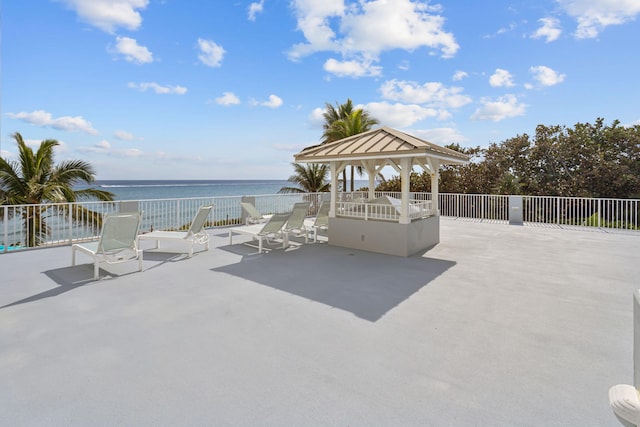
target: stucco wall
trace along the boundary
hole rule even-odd
[[[395,222],[351,219],[345,218],[329,218],[329,244],[344,247],[379,253],[401,256],[409,256],[426,250],[439,243],[439,216],[433,216],[428,218],[414,221],[409,224],[400,224]]]

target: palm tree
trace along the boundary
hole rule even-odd
[[[323,115],[325,122],[323,125],[324,132],[323,133],[322,143],[326,143],[331,142],[368,131],[375,125],[379,123],[377,119],[371,117],[368,112],[362,109],[358,109],[354,110],[352,100],[348,98],[346,103],[341,105],[337,105],[337,109],[330,104],[326,103],[326,110]],[[351,191],[354,192],[354,167],[352,164],[351,169]],[[343,173],[343,186],[345,192],[347,180],[346,169]],[[362,168],[358,167],[358,173],[362,175]]]
[[[114,197],[113,193],[93,188],[88,188],[79,190],[73,189],[75,185],[81,183],[91,184],[95,179],[95,171],[89,163],[79,160],[69,160],[54,164],[54,148],[59,145],[58,141],[49,139],[42,141],[36,153],[26,144],[19,132],[12,135],[18,147],[18,160],[10,162],[0,157],[0,203],[7,205],[39,205],[49,203],[64,203],[95,199],[103,201],[112,201]],[[42,217],[47,209],[46,205],[22,209],[22,216],[27,238],[27,246],[35,246],[43,241],[50,232]],[[67,206],[53,208],[62,210],[65,215],[71,215],[74,220],[99,225],[101,216],[97,213],[84,208],[71,209]]]
[[[307,193],[324,192],[329,191],[330,185],[327,179],[327,177],[329,170],[327,164],[321,164],[311,163],[304,166],[296,163],[292,163],[295,173],[288,178],[288,181],[297,185],[294,187],[282,187],[279,191],[279,193]]]

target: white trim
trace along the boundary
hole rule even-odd
[[[294,156],[295,161],[299,163],[326,163],[335,161],[336,162],[350,162],[366,160],[378,160],[410,158],[414,159],[423,158],[432,158],[446,161],[447,162],[463,164],[468,164],[470,161],[431,153],[420,153],[412,152],[414,153],[400,154],[396,154],[382,153],[374,155],[360,155],[356,154],[345,157],[318,156],[322,158],[313,158],[301,159]]]

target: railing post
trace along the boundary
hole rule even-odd
[[[597,225],[599,229],[601,226],[601,209],[602,199],[598,199],[598,203],[597,218]]]
[[[559,224],[560,224],[560,206],[561,198],[557,196],[555,197],[556,203],[556,223]]]
[[[180,199],[176,200],[176,224],[175,226],[178,231],[180,228]]]
[[[8,249],[8,214],[9,206],[4,206],[3,209],[4,234],[3,247],[3,252],[6,252]]]
[[[72,214],[73,205],[72,203],[68,203],[68,226],[69,240],[69,244],[73,244],[73,212]]]

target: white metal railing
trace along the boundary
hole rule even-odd
[[[154,199],[134,201],[58,203],[51,203],[35,205],[0,205],[0,253],[38,246],[70,244],[74,242],[96,239],[100,232],[103,214],[124,210],[134,210],[143,212],[140,230],[143,233],[155,230],[173,230],[186,229],[200,206],[206,204],[214,204],[215,206],[207,223],[206,227],[215,227],[239,224],[243,224],[242,211],[240,203],[244,196],[169,199]],[[301,201],[311,202],[308,214],[315,215],[322,199],[322,193],[303,193],[301,194],[288,194],[245,196],[251,198],[259,211],[266,214],[290,211],[294,203]]]
[[[619,229],[640,230],[640,200],[636,199],[586,198],[566,197],[530,196],[523,196],[523,218],[525,222],[549,223],[563,225],[572,225],[587,226],[611,229]]]
[[[439,208],[441,216],[494,220],[499,220],[508,221],[509,217],[508,200],[509,196],[501,195],[467,194],[439,193]]]
[[[223,197],[143,200],[137,201],[95,202],[31,205],[10,205],[0,206],[0,253],[36,246],[69,244],[76,241],[94,239],[99,235],[102,215],[109,212],[135,209],[143,212],[141,231],[182,229],[187,227],[200,206],[207,203],[215,205],[206,227],[217,227],[244,223],[240,203],[242,196]],[[522,217],[525,223],[539,223],[595,227],[610,229],[640,230],[640,199],[600,199],[545,196],[522,196]],[[440,215],[454,217],[504,221],[509,221],[509,196],[500,195],[458,194],[440,193],[438,198]],[[399,209],[397,205],[365,203],[368,192],[340,193],[336,211],[338,215],[368,220],[377,219],[397,221],[399,217]],[[294,203],[301,201],[312,202],[308,214],[314,216],[322,200],[327,200],[329,193],[303,193],[249,196],[259,211],[266,214],[290,211]],[[409,219],[423,218],[432,214],[431,193],[411,193]],[[399,199],[400,192],[375,192],[376,198],[385,195]]]
[[[365,200],[358,200],[347,202],[338,202],[336,206],[336,215],[342,217],[356,218],[366,220],[375,220],[398,221],[400,218],[401,208],[400,204],[387,204],[366,202]],[[433,215],[431,205],[431,201],[427,200],[418,201],[412,200],[409,204],[409,208],[408,217],[410,220],[429,217]]]

